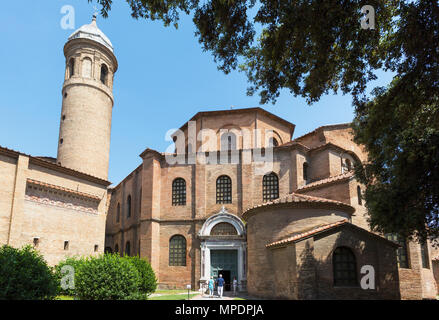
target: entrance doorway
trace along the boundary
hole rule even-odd
[[[224,290],[227,291],[231,290],[231,282],[234,277],[238,277],[238,250],[210,250],[211,260],[211,265],[210,269],[211,273],[215,280],[219,277],[219,274],[221,274],[225,281],[225,285]]]

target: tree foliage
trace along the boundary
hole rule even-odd
[[[372,227],[383,232],[398,232],[405,236],[415,235],[422,238],[439,235],[438,198],[438,161],[439,35],[439,1],[419,0],[258,0],[128,0],[134,18],[160,19],[167,25],[178,25],[179,14],[192,14],[197,36],[204,50],[211,51],[220,70],[226,73],[238,68],[246,73],[249,81],[248,94],[259,93],[262,103],[275,102],[282,90],[288,90],[295,96],[305,97],[310,104],[319,100],[322,95],[332,92],[352,93],[356,114],[353,127],[356,141],[365,145],[369,154],[368,161],[357,169],[357,177],[368,186],[365,195]],[[367,84],[376,78],[375,71],[381,68],[394,72],[396,76],[389,88],[377,88],[372,98],[366,95]],[[371,5],[375,11],[375,29],[362,29],[360,25],[362,5]],[[112,4],[112,0],[97,0],[101,5],[103,16],[107,16]]]

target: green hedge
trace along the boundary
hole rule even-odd
[[[30,246],[26,246],[20,249],[14,248],[4,244],[0,249],[0,299],[22,300],[21,299],[29,300],[52,299],[57,295],[58,288],[56,279],[52,270],[47,264],[42,255]]]
[[[59,286],[58,291],[59,289],[59,294],[63,295],[72,296],[76,296],[76,291],[74,288],[75,284],[74,279],[75,279],[75,275],[78,271],[81,266],[86,262],[85,258],[78,257],[74,256],[76,257],[71,257],[67,258],[59,263],[55,268],[55,273]],[[71,270],[66,269],[65,266],[71,266],[73,269],[73,275],[69,274]],[[73,281],[71,284],[67,279],[71,275],[73,279]],[[63,276],[65,278],[63,281]],[[64,284],[64,289],[62,284]]]
[[[148,261],[137,256],[132,257],[128,256],[124,256],[124,259],[128,260],[131,264],[135,266],[140,276],[140,284],[139,289],[141,293],[148,295],[156,291],[157,285],[157,280],[154,272],[149,262]]]

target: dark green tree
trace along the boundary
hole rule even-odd
[[[260,93],[261,103],[275,102],[282,90],[287,89],[295,96],[305,97],[310,105],[319,100],[322,95],[339,91],[352,94],[356,115],[353,126],[357,142],[364,144],[369,154],[368,162],[356,169],[357,177],[368,186],[365,194],[372,228],[384,232],[397,232],[404,236],[418,236],[422,238],[439,235],[438,194],[438,150],[439,24],[439,1],[423,0],[258,0],[127,0],[134,18],[161,20],[167,25],[178,25],[179,14],[192,14],[197,36],[204,50],[211,52],[220,69],[226,73],[238,68],[247,74],[249,82],[248,94]],[[367,83],[376,78],[376,70],[382,69],[394,72],[396,76],[389,88],[377,88],[371,98],[366,95]],[[371,5],[375,12],[375,29],[363,29],[360,24],[363,14],[360,9],[365,5]],[[111,11],[112,0],[98,0],[104,18]]]

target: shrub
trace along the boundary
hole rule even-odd
[[[57,294],[57,282],[54,274],[42,256],[34,249],[29,245],[19,249],[14,248],[5,244],[0,249],[0,299],[23,299],[28,300],[53,299]]]
[[[129,256],[124,256],[124,259],[128,260],[131,264],[135,266],[140,276],[140,285],[139,289],[141,293],[148,295],[152,293],[156,290],[157,286],[157,280],[154,272],[150,264],[147,260],[139,258],[138,256],[131,257]]]
[[[77,271],[75,275],[75,289],[77,294],[81,299],[98,300],[112,300],[133,299],[138,297],[140,284],[140,276],[136,268],[127,260],[122,258],[117,254],[105,254],[98,257],[91,257],[87,258]]]
[[[55,273],[57,281],[59,286],[58,291],[59,289],[59,294],[71,296],[76,296],[76,290],[73,288],[69,288],[63,289],[61,286],[63,277],[70,274],[68,272],[64,271],[66,273],[62,273],[62,268],[65,266],[69,266],[73,267],[74,271],[73,275],[73,279],[75,279],[74,277],[79,270],[80,267],[84,265],[85,261],[85,259],[80,257],[69,257],[59,263],[55,268]],[[74,286],[74,281],[73,284]]]

